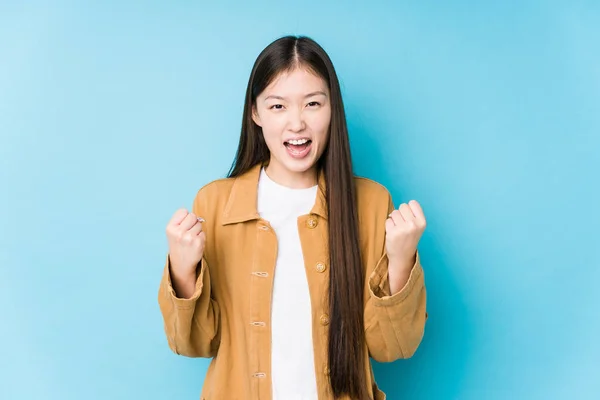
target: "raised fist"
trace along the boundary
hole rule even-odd
[[[202,223],[204,220],[193,213],[189,213],[186,209],[180,209],[176,211],[167,225],[166,232],[169,248],[169,256],[171,264],[172,273],[180,277],[195,276],[197,265],[201,261],[205,247],[206,236],[202,229]]]

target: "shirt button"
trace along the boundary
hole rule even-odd
[[[327,314],[323,314],[320,318],[320,320],[321,324],[325,326],[329,324],[329,316]]]
[[[308,227],[308,228],[313,229],[318,225],[317,219],[314,217],[310,217],[307,221],[306,223]]]
[[[320,262],[319,261],[316,265],[316,271],[320,273],[324,272],[326,269],[326,267],[324,263]]]

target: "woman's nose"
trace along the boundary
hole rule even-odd
[[[289,113],[288,129],[292,131],[297,132],[301,131],[305,129],[305,124],[303,116],[301,111],[293,111]]]

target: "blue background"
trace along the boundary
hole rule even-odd
[[[341,80],[351,135],[356,173],[378,180],[390,189],[397,205],[414,198],[422,202],[429,224],[420,246],[427,281],[429,319],[423,344],[412,359],[376,365],[376,378],[390,399],[600,399],[600,290],[600,184],[600,5],[593,1],[421,2],[234,2],[211,5],[194,2],[29,2],[0,2],[0,399],[198,399],[208,360],[178,357],[168,350],[156,298],[166,249],[164,226],[177,207],[189,207],[199,186],[225,175],[236,151],[246,82],[256,55],[281,34],[306,34],[320,42],[332,57]]]

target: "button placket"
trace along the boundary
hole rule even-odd
[[[272,251],[272,247],[276,242],[276,237],[274,229],[270,225],[268,221],[260,219],[257,221],[256,234],[256,250],[250,272],[251,277],[250,282],[250,319],[248,322],[250,326],[250,340],[252,344],[251,353],[251,370],[249,371],[251,379],[257,379],[257,385],[256,390],[259,395],[264,389],[264,379],[267,375],[265,371],[269,364],[261,348],[265,343],[265,335],[269,334],[269,325],[270,321],[266,302],[271,298],[268,294],[272,284],[272,276],[273,272],[270,268],[275,259]]]

